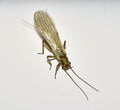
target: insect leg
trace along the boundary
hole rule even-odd
[[[60,62],[56,67],[55,76],[55,80],[56,78],[57,72],[60,67]]]
[[[47,56],[47,61],[50,66],[49,70],[50,69],[51,70],[52,65],[51,61],[54,60],[55,60],[55,56]]]
[[[43,39],[42,44],[42,53],[37,53],[40,54],[44,54],[44,48],[45,46],[44,45],[45,41]]]
[[[66,39],[64,42],[63,48],[64,47],[65,50],[66,48]]]

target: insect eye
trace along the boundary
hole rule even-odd
[[[65,63],[64,61],[61,62],[63,66]]]
[[[66,63],[62,62],[63,65]]]

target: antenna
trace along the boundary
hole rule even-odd
[[[88,96],[87,95],[84,91],[74,80],[69,74],[67,71],[65,71],[69,77],[73,82],[82,92],[86,97],[87,101],[88,100]]]

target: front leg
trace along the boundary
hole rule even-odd
[[[50,69],[51,70],[52,65],[51,61],[54,60],[55,60],[55,56],[47,56],[47,61],[50,66],[49,70]]]
[[[59,63],[56,67],[55,76],[55,80],[56,78],[57,72],[60,67],[61,64]]]

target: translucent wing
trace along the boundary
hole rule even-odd
[[[34,21],[36,29],[36,30],[38,33],[42,38],[43,39],[44,39],[47,44],[47,46],[51,48],[52,50],[51,52],[55,54],[55,56],[59,56],[65,54],[66,54],[63,47],[57,31],[55,26],[51,18],[46,11],[37,11],[36,13],[35,11],[34,17]]]
[[[36,13],[35,11],[34,18],[35,26],[36,30],[38,33],[42,38],[45,42],[45,45],[48,50],[54,54],[59,63],[56,68],[55,78],[56,76],[58,68],[59,70],[59,65],[61,65],[63,70],[64,70],[74,83],[83,93],[86,97],[88,101],[88,96],[86,94],[81,88],[73,79],[67,71],[69,69],[71,69],[74,74],[81,80],[89,86],[95,90],[98,91],[97,89],[92,86],[76,74],[74,70],[71,67],[71,63],[69,61],[64,48],[62,44],[57,31],[53,22],[51,18],[48,14],[47,12],[43,11],[37,11]]]
[[[41,31],[40,32],[43,36],[47,34],[47,35],[54,36],[58,36],[58,34],[54,24],[51,18],[48,14],[47,12],[43,11],[38,11],[36,12],[35,12],[34,16],[35,24],[36,28],[37,26],[37,31]]]

